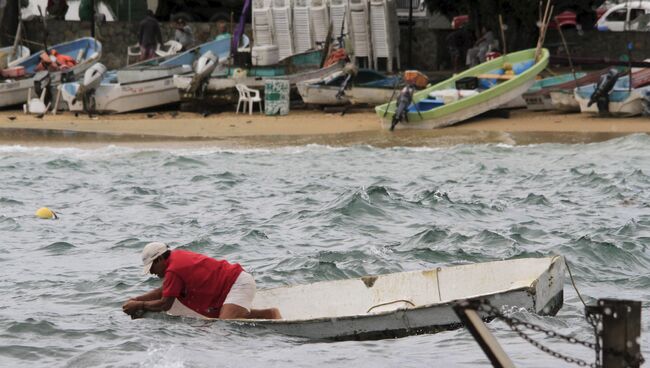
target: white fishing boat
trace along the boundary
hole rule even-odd
[[[650,91],[650,69],[642,69],[632,73],[632,83],[630,86],[630,76],[626,75],[618,79],[613,88],[609,93],[609,113],[615,116],[619,116],[628,117],[641,115],[644,108],[644,99],[648,91]],[[574,91],[574,96],[580,107],[580,112],[595,114],[599,112],[596,102],[590,104],[591,97],[598,85],[594,83],[576,88]]]
[[[278,307],[283,318],[279,320],[241,320],[227,321],[238,325],[263,327],[283,334],[314,339],[348,340],[390,338],[416,334],[436,332],[461,327],[460,322],[452,308],[455,302],[468,299],[483,299],[499,309],[522,309],[541,315],[555,315],[563,304],[563,291],[565,268],[564,258],[559,256],[540,258],[527,258],[435,268],[421,271],[404,272],[344,280],[330,281],[260,290],[256,294],[253,304],[254,309]],[[172,315],[203,318],[176,301],[168,313]]]
[[[64,55],[72,58],[77,62],[74,66],[62,70],[54,71],[50,71],[48,76],[52,97],[56,92],[56,87],[61,83],[62,78],[74,80],[81,75],[91,66],[98,61],[101,56],[102,47],[100,42],[90,37],[86,37],[73,41],[55,45],[48,48],[48,51],[56,50],[59,55]],[[0,107],[12,106],[25,103],[28,97],[28,90],[34,87],[36,69],[41,61],[41,51],[28,57],[17,63],[11,65],[15,67],[22,66],[24,69],[25,75],[21,77],[4,79],[0,79]]]
[[[317,80],[305,81],[297,84],[298,91],[304,103],[314,105],[333,106],[351,104],[362,104],[377,105],[389,102],[392,96],[397,94],[400,90],[394,91],[404,84],[400,81],[398,76],[388,77],[371,69],[360,69],[348,82],[347,86],[343,87],[348,75],[343,71],[339,71]]]
[[[211,52],[219,59],[224,59],[228,57],[230,52],[230,38],[206,43],[179,54],[164,58],[155,59],[132,65],[116,71],[107,72],[97,88],[82,88],[83,81],[68,83],[61,86],[61,98],[67,103],[69,110],[77,112],[88,111],[103,113],[122,113],[180,102],[180,95],[173,82],[174,75],[182,75],[191,73],[193,64],[201,55]],[[82,96],[81,91],[90,95]]]

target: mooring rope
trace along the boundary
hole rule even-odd
[[[571,271],[567,260],[565,256],[564,261],[564,262],[567,268],[567,270],[569,274],[571,282],[578,296],[584,307],[588,307],[587,306],[577,287]]]

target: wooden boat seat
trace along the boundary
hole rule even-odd
[[[476,78],[483,79],[488,79],[507,80],[513,79],[517,76],[515,75],[489,74],[480,74],[476,76],[478,77]]]

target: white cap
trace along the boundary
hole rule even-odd
[[[153,242],[146,245],[142,251],[143,273],[145,275],[149,274],[153,262],[157,258],[166,252],[169,248],[165,243],[159,242]]]

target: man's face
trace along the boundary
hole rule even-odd
[[[150,270],[150,273],[157,275],[160,279],[164,278],[164,274],[166,269],[166,262],[162,257],[158,257],[153,263]]]

